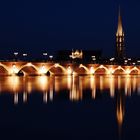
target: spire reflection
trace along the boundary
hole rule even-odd
[[[116,106],[116,114],[118,126],[119,137],[121,138],[122,132],[122,127],[124,118],[125,110],[125,97],[124,93],[122,93],[121,91],[117,93],[116,96],[116,101],[117,99]]]

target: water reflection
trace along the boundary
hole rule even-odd
[[[118,126],[119,137],[121,138],[122,128],[124,118],[125,110],[125,97],[124,93],[118,92],[118,94],[116,96],[116,115]]]
[[[56,99],[62,92],[65,93],[64,99],[66,96],[66,100],[67,98],[71,101],[76,102],[83,100],[84,100],[88,97],[89,99],[89,95],[87,96],[84,94],[90,94],[90,99],[95,100],[99,97],[98,94],[99,94],[104,97],[104,93],[107,93],[109,98],[115,98],[116,102],[115,101],[116,107],[116,117],[118,125],[118,131],[121,136],[122,127],[125,113],[125,98],[128,96],[132,96],[133,93],[138,93],[139,96],[140,92],[140,77],[135,75],[119,76],[112,76],[114,75],[106,76],[95,76],[91,75],[93,76],[58,76],[54,77],[54,76],[47,77],[47,76],[25,77],[9,76],[11,77],[1,77],[0,80],[0,92],[1,96],[3,94],[10,93],[11,96],[13,96],[13,102],[16,106],[19,102],[27,103],[30,97],[30,94],[39,93],[40,93],[43,102],[46,103],[50,102]]]
[[[108,95],[113,98],[115,95],[115,91],[120,91],[124,90],[125,95],[127,96],[131,96],[131,94],[135,92],[140,93],[140,77],[132,76],[115,76],[117,77],[111,76],[76,76],[52,77],[41,76],[33,77],[22,77],[13,76],[9,77],[2,77],[0,80],[0,94],[7,92],[7,93],[16,94],[15,96],[20,93],[23,93],[23,101],[26,102],[27,100],[28,94],[29,94],[35,91],[35,92],[39,92],[43,93],[43,99],[44,101],[48,100],[48,96],[49,96],[49,100],[53,100],[54,93],[56,94],[60,92],[61,91],[69,91],[69,99],[77,101],[82,99],[83,97],[83,92],[86,90],[91,90],[91,96],[94,100],[96,97],[97,91],[101,93],[105,92],[103,91],[108,91]],[[15,101],[19,98],[15,97],[14,99]]]
[[[34,92],[39,92],[43,94],[43,101],[47,101],[48,100],[52,101],[54,97],[54,93],[59,95],[60,91],[69,91],[69,99],[73,101],[77,101],[83,99],[83,92],[87,90],[90,90],[92,99],[96,99],[96,94],[101,93],[105,92],[103,91],[108,91],[108,96],[112,97],[112,99],[115,95],[115,91],[123,91],[125,94],[125,96],[131,96],[131,94],[135,92],[140,93],[140,77],[136,76],[73,76],[49,77],[45,76],[29,77],[22,77],[12,76],[10,77],[1,77],[0,82],[0,94],[6,93],[14,94],[14,101],[17,102],[18,98],[18,94],[21,93],[23,94],[23,102],[27,102],[28,98],[28,94],[30,94]]]

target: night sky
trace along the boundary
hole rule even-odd
[[[46,51],[50,54],[52,54],[58,50],[65,49],[102,49],[104,56],[113,56],[115,48],[115,34],[117,29],[118,7],[120,2],[123,21],[123,26],[125,34],[125,40],[127,55],[130,56],[136,56],[140,57],[140,43],[139,39],[140,31],[140,0],[124,0],[120,1],[116,0],[43,0],[45,1],[37,0],[25,0],[21,1],[19,0],[13,1],[9,0],[5,0],[0,3],[0,56],[3,57],[11,54],[15,51],[22,53],[27,53],[31,56],[39,57],[42,53],[42,52]]]

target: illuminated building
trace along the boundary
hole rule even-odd
[[[78,51],[80,50],[73,51],[73,49],[71,55],[68,56],[73,59],[79,58],[77,59],[82,59],[83,58],[83,54],[82,50]]]
[[[74,61],[79,62],[80,60],[80,64],[82,62],[97,62],[101,59],[102,53],[102,51],[100,50],[74,50],[76,51],[72,50],[73,51],[69,50],[62,50],[58,51],[56,55],[56,59],[54,59],[58,62],[65,61]]]

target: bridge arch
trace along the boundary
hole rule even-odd
[[[0,74],[9,74],[10,70],[7,66],[1,63],[0,64]]]
[[[79,67],[77,67],[74,71],[75,73],[81,75],[85,74],[89,74],[90,72],[89,68],[82,64],[80,64]]]
[[[119,66],[113,70],[113,74],[126,74],[126,71],[123,67]]]
[[[49,67],[46,71],[46,73],[55,74],[59,74],[57,75],[62,74],[66,74],[67,70],[66,68],[58,63],[55,64]]]
[[[98,66],[100,67],[95,68],[94,72],[98,74],[106,74],[106,71],[108,75],[110,72],[108,68],[103,65]]]
[[[37,67],[31,63],[28,63],[20,67],[18,73],[22,73],[28,75],[35,75],[39,73],[39,71],[38,67]]]
[[[136,67],[132,67],[134,68],[130,69],[130,74],[139,74],[140,72],[140,70]]]

